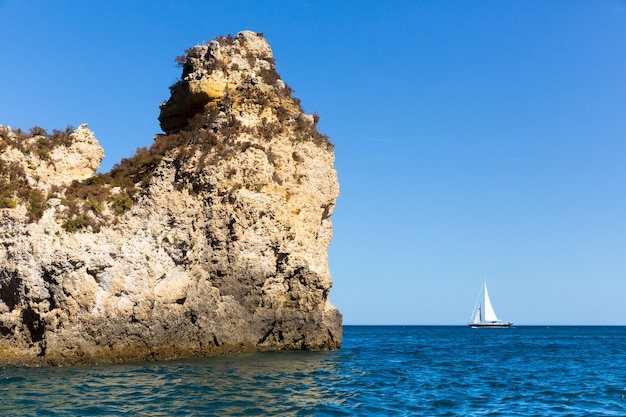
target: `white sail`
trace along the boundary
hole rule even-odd
[[[495,322],[499,320],[494,310],[490,300],[487,288],[486,281],[486,277],[484,281],[483,295],[484,311],[484,315],[483,320],[489,322]]]
[[[482,321],[481,314],[481,308],[479,305],[479,307],[475,309],[473,316],[470,322],[471,323],[479,323]]]
[[[471,327],[509,327],[513,322],[502,322],[497,316],[495,312],[488,293],[486,282],[486,276],[480,291],[469,323]]]

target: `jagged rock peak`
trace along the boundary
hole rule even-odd
[[[249,31],[242,31],[235,37],[221,37],[204,45],[198,45],[187,50],[185,55],[178,57],[177,61],[182,67],[182,79],[170,87],[171,93],[170,99],[161,105],[161,113],[159,119],[163,130],[168,133],[175,132],[188,126],[190,119],[198,113],[209,110],[225,100],[240,110],[244,103],[255,104],[277,108],[280,106],[289,111],[299,110],[299,101],[290,99],[292,91],[280,78],[276,71],[272,50],[261,34]]]

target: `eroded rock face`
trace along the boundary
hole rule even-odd
[[[182,60],[184,77],[171,88],[172,97],[162,105],[160,120],[166,135],[157,136],[151,161],[149,177],[144,172],[132,195],[132,205],[119,210],[120,186],[103,184],[107,197],[96,202],[93,184],[80,204],[90,222],[76,226],[75,201],[68,200],[73,179],[90,182],[104,153],[84,125],[72,133],[72,140],[47,152],[48,168],[38,168],[37,161],[8,144],[0,154],[0,163],[32,165],[30,185],[48,196],[43,214],[34,217],[32,204],[15,194],[0,212],[0,362],[22,364],[64,364],[153,359],[259,350],[340,348],[341,340],[341,315],[327,299],[332,282],[326,253],[332,234],[330,218],[339,192],[332,148],[327,138],[316,131],[316,117],[304,114],[290,90],[275,72],[271,49],[262,36],[248,31],[192,48]]]

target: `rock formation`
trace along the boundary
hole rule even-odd
[[[165,134],[157,135],[152,146],[121,162],[108,174],[95,174],[104,152],[85,125],[52,135],[36,127],[28,134],[0,125],[0,363],[35,365],[97,363],[209,355],[245,351],[293,349],[337,349],[341,343],[341,315],[327,299],[332,284],[326,253],[332,234],[330,218],[339,192],[331,143],[316,130],[317,116],[307,115],[276,72],[271,49],[260,34],[244,31],[233,37],[223,37],[188,50],[178,59],[183,71],[181,80],[171,87],[171,98],[161,106],[160,122]]]

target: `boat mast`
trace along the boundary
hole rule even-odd
[[[484,278],[483,285],[480,291],[473,311],[471,320],[469,324],[471,328],[505,328],[509,327],[514,323],[510,322],[503,322],[497,317],[489,296],[486,281],[486,275]]]

